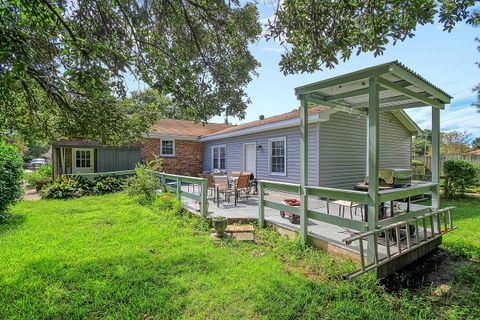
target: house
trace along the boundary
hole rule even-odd
[[[259,179],[293,183],[300,183],[300,127],[299,110],[288,113],[236,126],[232,126],[199,138],[204,150],[203,163],[203,171],[219,169],[229,172],[238,170],[251,171]],[[367,132],[365,116],[339,111],[322,106],[309,107],[309,151],[308,155],[309,165],[309,185],[351,189],[357,183],[365,179],[367,162],[366,145]],[[412,136],[418,134],[422,131],[404,111],[388,111],[380,114],[380,167],[411,168],[411,151]]]
[[[117,147],[109,146],[104,146],[96,142],[80,140],[63,140],[52,142],[52,160],[54,177],[63,174],[73,174],[109,172],[133,169],[137,163],[146,162],[159,158],[163,160],[163,167],[166,172],[186,175],[195,174],[202,171],[203,159],[203,144],[199,141],[200,137],[229,127],[230,125],[210,123],[204,124],[183,120],[165,119],[152,126],[151,130],[143,135],[143,141],[130,145]]]
[[[163,160],[163,171],[174,174],[191,175],[216,169],[228,171],[251,171],[259,179],[298,183],[300,179],[300,130],[299,110],[235,126],[211,123],[203,124],[185,120],[165,119],[155,124],[149,132],[145,134],[142,143],[121,147],[107,147],[94,143],[76,140],[53,142],[55,174],[62,173],[105,172],[131,169],[139,162],[152,160],[159,157]],[[340,188],[349,188],[366,177],[366,141],[367,133],[365,116],[339,111],[322,106],[309,108],[309,167],[314,169],[309,171],[309,184]],[[396,110],[382,113],[380,117],[380,167],[390,167],[409,168],[411,164],[411,151],[412,136],[419,133],[420,129],[405,112]]]

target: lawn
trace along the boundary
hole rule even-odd
[[[446,237],[445,246],[447,250],[452,250],[460,260],[447,295],[438,295],[435,287],[425,287],[418,290],[388,291],[369,274],[352,281],[341,280],[341,275],[354,267],[349,261],[340,260],[293,240],[289,240],[270,230],[261,230],[257,235],[260,243],[215,242],[209,239],[207,226],[198,219],[172,210],[159,210],[157,206],[145,206],[121,193],[113,195],[90,197],[67,201],[55,200],[25,201],[13,207],[11,219],[0,226],[0,318],[24,319],[47,318],[120,318],[153,319],[178,318],[216,319],[237,318],[295,319],[308,318],[343,319],[480,318],[480,269],[478,265],[480,242],[477,231],[480,227],[479,200],[472,200],[459,209],[456,220],[459,230]]]

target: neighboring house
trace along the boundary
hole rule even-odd
[[[162,120],[146,134],[142,145],[118,148],[91,147],[90,156],[93,160],[89,163],[93,171],[112,171],[133,168],[135,162],[148,161],[158,157],[163,158],[163,168],[165,172],[187,175],[191,175],[216,169],[228,171],[251,171],[260,179],[299,183],[300,171],[300,123],[298,110],[288,113],[235,126],[220,124],[203,124],[182,120]],[[366,177],[366,117],[334,110],[321,106],[309,108],[310,125],[309,136],[309,184],[340,188],[351,188]],[[422,130],[402,111],[391,111],[380,114],[380,167],[410,168],[412,135],[416,135]],[[72,165],[84,163],[66,155],[67,162],[71,161]],[[73,147],[74,153],[86,149],[82,146]],[[56,149],[63,145],[56,143],[54,147],[54,154]],[[121,154],[125,155],[122,161],[117,159]],[[105,157],[103,153],[108,153],[111,157]],[[80,152],[78,156],[83,157],[84,153]]]

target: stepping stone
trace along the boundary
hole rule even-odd
[[[233,233],[232,235],[233,239],[237,240],[238,241],[254,241],[254,237],[253,233],[242,232],[240,233]]]
[[[228,225],[226,231],[224,232],[231,233],[240,233],[253,232],[254,229],[252,225]]]

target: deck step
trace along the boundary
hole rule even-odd
[[[228,225],[226,231],[224,232],[229,233],[242,233],[253,232],[254,229],[252,225]]]

